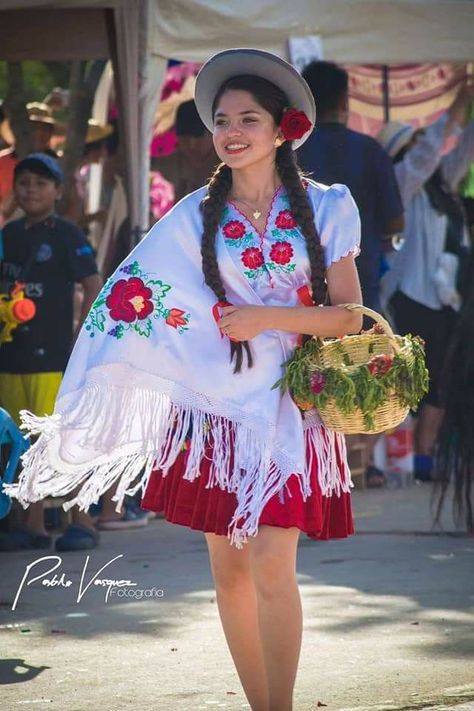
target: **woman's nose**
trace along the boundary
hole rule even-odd
[[[227,132],[229,136],[241,135],[241,130],[240,126],[236,123],[230,123],[228,127],[228,128]]]

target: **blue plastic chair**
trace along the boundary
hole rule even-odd
[[[30,444],[29,439],[22,435],[21,431],[8,413],[4,409],[0,407],[0,446],[10,444],[11,448],[8,461],[5,468],[4,472],[0,472],[0,519],[8,515],[12,504],[11,499],[3,490],[3,485],[13,483],[20,459],[22,455],[28,448]]]

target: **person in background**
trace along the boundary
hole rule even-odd
[[[357,260],[357,266],[361,283],[364,304],[370,308],[380,310],[379,286],[381,262],[385,238],[404,230],[403,209],[391,161],[374,138],[347,128],[349,111],[348,74],[343,68],[332,62],[314,61],[304,69],[303,74],[317,102],[318,110],[315,130],[298,153],[299,163],[304,170],[311,173],[314,179],[325,184],[341,183],[348,186],[358,207],[361,220],[361,252]]]
[[[443,374],[440,396],[443,409],[443,417],[435,447],[433,479],[436,483],[437,503],[435,523],[439,523],[442,511],[448,492],[453,494],[453,508],[456,524],[460,524],[463,517],[465,529],[470,535],[474,535],[474,499],[473,495],[474,461],[474,268],[474,251],[471,252],[467,266],[466,292],[451,342]]]
[[[383,254],[389,242],[387,238],[404,229],[403,209],[391,161],[374,138],[348,128],[347,124],[349,112],[348,75],[343,68],[332,62],[314,61],[304,69],[303,74],[315,98],[318,109],[315,131],[298,152],[299,164],[317,181],[326,184],[341,183],[348,186],[358,207],[361,221],[361,252],[356,261],[365,305],[377,311],[381,310],[379,288]],[[361,436],[348,438],[348,446],[364,444],[364,459],[367,464],[366,482],[369,487],[382,487],[385,482],[384,473],[372,463],[373,450],[378,437]],[[373,325],[367,320],[365,327]]]
[[[10,148],[13,144],[15,139],[11,131],[10,125],[6,114],[3,106],[3,102],[4,101],[0,100],[0,151]]]
[[[457,311],[461,304],[460,294],[462,267],[466,262],[466,251],[468,240],[465,217],[461,201],[454,193],[474,158],[474,119],[462,130],[465,123],[467,107],[474,96],[474,87],[466,84],[460,91],[448,111],[425,130],[415,130],[411,125],[392,122],[383,127],[377,139],[393,161],[407,220],[401,249],[394,254],[391,265],[382,282],[383,299],[388,303],[398,331],[402,334],[410,333],[419,335],[425,340],[427,365],[430,375],[430,388],[421,405],[415,429],[415,477],[424,482],[431,479],[433,445],[436,439],[443,413],[439,398],[440,379]],[[443,156],[444,141],[457,135],[459,140],[455,148]]]
[[[18,157],[15,151],[15,147],[12,145],[0,152],[0,227],[10,220],[19,216],[18,207],[14,198],[13,183],[14,171],[18,161]],[[53,157],[57,156],[50,146],[56,123],[49,106],[40,102],[31,102],[26,105],[32,130],[31,136],[33,151],[47,154]]]
[[[177,149],[173,154],[152,159],[152,169],[157,170],[169,181],[174,185],[176,202],[200,187],[207,182],[219,161],[213,145],[211,133],[205,127],[198,114],[194,101],[190,100],[181,104],[177,111],[175,128],[178,140]]]
[[[81,283],[85,292],[80,321],[85,318],[102,285],[102,280],[98,273],[91,247],[80,230],[75,225],[55,215],[55,204],[61,195],[63,178],[62,171],[57,161],[45,153],[33,153],[16,165],[14,173],[14,190],[16,202],[25,213],[25,217],[8,223],[2,231],[1,291],[8,293],[17,279],[26,282],[25,296],[33,300],[36,306],[36,314],[32,321],[18,327],[14,332],[12,342],[3,344],[0,349],[0,404],[19,424],[19,411],[25,409],[40,415],[52,414],[54,403],[73,342],[73,290],[75,282]],[[33,549],[45,549],[51,547],[52,539],[45,531],[43,503],[38,501],[24,512],[23,525],[0,538],[0,550]],[[73,523],[56,542],[56,550],[86,549],[96,547],[99,537],[89,516],[74,508],[72,512]]]
[[[72,192],[70,200],[65,213],[66,217],[83,229],[88,235],[90,224],[94,222],[103,222],[105,218],[105,210],[99,210],[93,213],[88,212],[91,166],[95,164],[102,164],[107,155],[106,139],[113,133],[113,127],[108,124],[101,124],[93,119],[89,119],[82,160],[75,174],[75,188]]]

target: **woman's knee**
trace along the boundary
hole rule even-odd
[[[285,534],[282,533],[283,529],[279,529],[277,533],[270,532],[270,534],[262,537],[260,541],[256,541],[251,551],[251,562],[252,572],[257,593],[262,597],[266,599],[278,597],[292,595],[297,587],[296,574],[296,552],[298,537],[297,529],[286,530]]]
[[[205,534],[208,546],[211,570],[216,588],[217,592],[224,593],[234,592],[252,583],[252,575],[250,567],[248,551],[244,549],[238,550],[233,547],[225,537]]]

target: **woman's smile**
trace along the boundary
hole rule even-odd
[[[231,142],[225,146],[225,149],[226,153],[233,155],[238,154],[243,152],[247,149],[249,148],[249,144],[244,143],[240,142]]]

